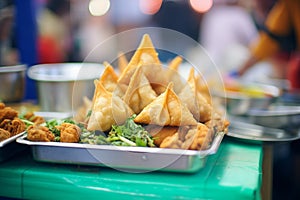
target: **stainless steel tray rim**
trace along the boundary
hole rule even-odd
[[[276,128],[267,127],[259,125],[241,121],[236,120],[232,120],[232,122],[229,128],[229,132],[227,134],[228,136],[240,139],[243,139],[251,141],[272,142],[284,142],[296,140],[300,138],[300,129],[294,130],[297,133],[288,133],[287,130]],[[241,134],[242,131],[245,134]]]
[[[26,144],[31,147],[33,158],[37,161],[42,162],[66,164],[87,165],[108,167],[128,172],[137,171],[147,172],[148,171],[165,171],[187,173],[192,173],[197,171],[204,167],[207,156],[216,153],[225,134],[223,133],[216,133],[214,138],[208,150],[198,150],[172,149],[153,147],[129,147],[110,145],[84,144],[80,143],[45,142],[37,142],[26,140],[27,134],[25,134],[17,139],[17,143]]]
[[[0,142],[0,147],[2,147],[14,141],[18,138],[25,134],[27,132],[23,131],[25,132],[22,132],[7,139]]]
[[[300,115],[300,110],[288,111],[289,112],[285,111],[276,111],[260,110],[251,110],[248,112],[248,116],[259,117],[273,117],[278,116],[278,117],[282,116],[286,117],[284,116],[291,116]]]
[[[223,133],[217,133],[214,140],[209,148],[205,150],[198,150],[176,149],[167,148],[151,147],[142,147],[126,146],[104,145],[90,144],[78,143],[74,143],[52,142],[37,142],[26,140],[27,134],[25,134],[21,137],[17,138],[16,142],[23,144],[25,144],[31,146],[42,146],[57,147],[76,148],[93,149],[100,150],[123,151],[141,153],[146,153],[169,154],[197,156],[202,157],[216,153],[225,133],[221,132]]]

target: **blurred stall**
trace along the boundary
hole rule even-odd
[[[198,60],[201,65],[197,67],[210,72],[214,76],[226,78],[229,72],[236,69],[249,56],[251,43],[256,39],[270,9],[275,3],[271,0],[264,4],[259,1],[234,0],[87,0],[6,0],[0,2],[0,28],[1,66],[20,63],[30,67],[37,64],[48,63],[89,62],[102,63],[107,60],[116,69],[119,50],[125,49],[125,58],[129,60],[138,44],[140,33],[131,31],[144,28],[154,41],[155,46],[168,48],[157,49],[159,58],[165,64],[177,55]],[[237,124],[236,130],[246,134],[247,139],[228,134],[218,153],[208,161],[208,168],[195,174],[165,174],[161,172],[154,172],[146,175],[149,180],[138,174],[127,174],[111,169],[88,167],[49,165],[45,163],[36,163],[30,155],[17,156],[15,160],[0,164],[0,182],[8,188],[12,188],[6,181],[15,175],[13,181],[7,181],[17,187],[18,193],[0,190],[0,195],[16,198],[46,198],[52,190],[45,189],[47,185],[58,191],[57,196],[66,194],[59,186],[63,186],[70,193],[70,197],[83,197],[88,192],[91,197],[98,197],[104,193],[109,197],[130,197],[137,192],[140,197],[170,197],[170,193],[176,198],[224,198],[219,193],[232,198],[269,199],[284,196],[294,198],[297,194],[298,173],[295,169],[299,166],[299,149],[296,141],[300,136],[298,129],[280,130],[269,129],[266,125],[258,126],[247,118],[246,124],[254,129],[245,129],[245,124],[231,123],[232,127]],[[275,86],[258,88],[241,85],[234,87],[224,87],[222,78],[222,89],[228,103],[232,91],[234,100],[246,100],[242,106],[247,111],[233,115],[228,108],[227,113],[236,122],[249,116],[248,109],[252,100],[271,100],[259,108],[269,111],[280,102],[283,89]],[[264,80],[273,72],[273,67],[283,63],[271,59],[262,61],[246,74],[243,80],[251,81]],[[25,101],[36,102],[37,98],[35,82],[27,77]],[[189,39],[189,43],[170,34],[166,30],[173,31]],[[42,176],[51,179],[45,185],[41,185],[39,180]],[[153,194],[157,189],[157,184],[164,186],[161,194]],[[206,63],[206,52],[210,57],[212,62]],[[282,72],[277,78],[286,78]],[[230,107],[238,108],[235,101]],[[267,129],[270,137],[264,138]],[[187,72],[185,66],[180,75]],[[43,191],[35,193],[35,187]],[[239,91],[241,95],[241,99],[236,98]],[[184,60],[184,66],[191,65]],[[198,46],[204,47],[200,53]],[[271,93],[275,87],[275,96]],[[297,118],[294,124],[300,124]],[[287,170],[290,176],[284,176]],[[132,184],[130,188],[124,183]],[[176,52],[168,51],[175,48]],[[104,189],[103,183],[108,183]],[[35,184],[31,189],[30,183]],[[22,164],[19,168],[18,160]],[[292,149],[288,148],[291,142]],[[136,34],[123,34],[132,32]],[[194,185],[189,185],[191,180]],[[277,190],[272,190],[275,185]],[[151,188],[146,187],[150,184]]]

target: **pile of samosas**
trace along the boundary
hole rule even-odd
[[[143,125],[148,132],[153,136],[156,146],[163,148],[174,148],[198,150],[208,148],[216,132],[227,132],[229,121],[224,118],[224,114],[213,106],[211,97],[209,93],[209,89],[200,75],[196,73],[192,66],[188,77],[183,77],[178,73],[178,69],[183,59],[179,56],[175,57],[167,66],[163,66],[148,34],[145,34],[139,46],[132,57],[129,62],[123,54],[119,57],[119,75],[109,63],[104,62],[105,69],[99,80],[95,80],[95,90],[91,107],[91,114],[87,122],[87,130],[109,131],[113,125],[124,123],[125,120],[134,114],[136,115],[135,122]]]

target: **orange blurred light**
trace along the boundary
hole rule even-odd
[[[144,14],[152,15],[158,12],[162,4],[162,1],[164,0],[140,0],[139,2],[139,6],[141,10]]]
[[[198,12],[201,13],[207,12],[212,6],[213,4],[213,0],[190,0],[190,4],[193,9]]]

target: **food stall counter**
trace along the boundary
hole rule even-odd
[[[263,145],[259,144],[255,144],[241,143],[226,137],[223,141],[217,153],[208,157],[204,168],[195,173],[180,173],[157,171],[145,173],[133,172],[127,172],[106,167],[85,166],[37,162],[33,159],[29,148],[18,154],[5,162],[0,163],[0,196],[14,198],[37,199],[55,199],[59,198],[68,199],[97,199],[101,198],[108,199],[201,199],[261,199]]]

